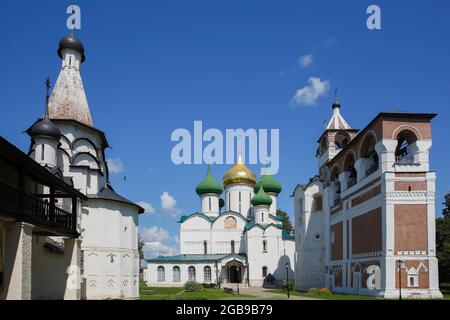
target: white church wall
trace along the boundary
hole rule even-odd
[[[251,199],[254,195],[253,186],[240,184],[236,184],[234,185],[230,185],[225,188],[225,211],[234,211],[240,213],[245,217],[251,216]]]
[[[86,295],[88,299],[117,298],[138,298],[138,272],[137,231],[138,214],[137,209],[129,205],[111,201],[91,199],[87,202],[82,221],[83,236],[82,247],[84,258],[86,285]]]
[[[149,263],[146,272],[146,282],[148,286],[159,286],[163,287],[167,286],[174,287],[182,287],[185,283],[189,281],[189,267],[195,267],[195,281],[199,283],[217,283],[217,278],[221,275],[214,262],[199,261],[197,262],[187,262],[181,261],[179,262],[153,262]],[[205,281],[204,272],[204,268],[208,266],[211,270],[211,281]],[[180,276],[179,281],[175,281],[173,269],[175,267],[180,267]],[[164,267],[164,279],[158,279],[158,267]],[[157,281],[162,280],[164,281]]]

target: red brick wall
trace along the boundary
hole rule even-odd
[[[334,243],[331,244],[331,259],[334,260],[339,260],[343,259],[343,224],[344,223],[340,222],[331,226],[331,231],[334,232]]]
[[[395,242],[395,251],[428,250],[427,217],[427,206],[424,204],[398,204],[394,206]]]
[[[359,216],[352,219],[352,254],[355,254],[368,252],[381,251],[382,249],[382,238],[381,215],[381,208],[378,208]]]
[[[376,187],[365,193],[360,196],[357,197],[352,200],[352,207],[356,206],[372,198],[381,193],[381,187],[380,185]]]

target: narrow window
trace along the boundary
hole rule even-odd
[[[178,266],[174,266],[172,272],[173,270],[173,282],[180,282],[180,268]]]
[[[204,269],[204,281],[202,282],[206,283],[210,283],[211,281],[211,267],[207,266],[205,266]]]
[[[264,212],[262,212],[261,215],[261,221],[264,222]]]
[[[267,267],[265,266],[263,267],[262,268],[262,277],[265,277],[263,278],[267,277]]]
[[[241,204],[241,192],[239,192],[239,211],[242,215],[242,212],[241,207],[242,209]]]
[[[196,271],[194,266],[190,266],[188,269],[188,280],[191,281],[196,281]]]
[[[267,252],[267,241],[265,240],[263,240],[262,244],[263,248],[263,252]]]
[[[205,255],[208,254],[207,246],[207,242],[206,239],[203,243],[204,249],[204,253]]]
[[[234,255],[235,251],[235,241],[233,240],[231,240],[231,253],[233,253]]]
[[[231,196],[229,191],[228,193],[228,209],[230,212],[231,208]]]
[[[157,282],[164,282],[165,280],[165,271],[163,266],[159,266],[157,269]]]
[[[209,211],[211,211],[211,197],[208,197],[209,203]]]
[[[45,147],[43,143],[41,146],[41,160],[44,161],[44,157]]]

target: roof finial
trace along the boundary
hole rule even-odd
[[[335,88],[334,98],[334,102],[333,102],[332,106],[333,110],[335,108],[340,108],[340,103],[338,97],[338,90],[339,89]]]
[[[51,78],[47,77],[45,82],[46,88],[46,101],[45,114],[45,118],[49,118],[49,112],[48,108],[49,104],[50,91],[51,85],[50,79]]]
[[[244,163],[242,161],[242,153],[240,150],[238,154],[238,159],[237,163],[240,164]]]

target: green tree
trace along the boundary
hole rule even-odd
[[[441,283],[450,283],[450,191],[445,197],[443,213],[443,216],[436,219],[436,254],[439,261],[439,279]]]
[[[276,216],[280,216],[283,217],[282,226],[284,231],[290,232],[294,230],[294,229],[290,221],[289,215],[284,211],[280,209],[277,209],[276,214]]]
[[[138,238],[138,244],[139,260],[139,265],[141,268],[141,263],[144,259],[144,252],[143,250],[145,243],[142,239],[139,233]]]

